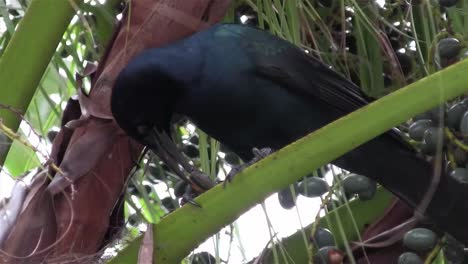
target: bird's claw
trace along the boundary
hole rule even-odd
[[[181,205],[188,203],[201,208],[201,205],[194,201],[193,199],[199,195],[207,190],[211,189],[215,185],[213,181],[205,174],[197,169],[193,169],[190,173],[189,178],[190,179],[181,200]]]
[[[191,185],[187,185],[185,189],[185,191],[182,197],[181,201],[181,205],[183,205],[186,203],[188,203],[200,208],[202,208],[202,206],[195,201],[194,200],[194,193]]]
[[[259,149],[254,147],[252,150],[252,152],[254,155],[254,157],[251,162],[252,162],[252,164],[260,160],[273,153],[273,149],[268,147]]]
[[[202,206],[194,200],[192,199],[194,198],[190,197],[183,196],[181,201],[181,205],[183,205],[187,203],[191,204],[199,208],[202,208]]]
[[[254,157],[253,159],[243,164],[237,166],[233,166],[231,170],[226,176],[226,178],[223,184],[223,188],[226,188],[228,182],[231,182],[235,175],[236,175],[243,170],[248,167],[262,159],[273,153],[273,149],[269,148],[268,147],[259,149],[254,147],[252,150]]]

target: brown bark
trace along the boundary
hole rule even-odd
[[[25,205],[2,248],[11,255],[27,257],[28,261],[46,256],[82,256],[96,253],[102,248],[104,239],[108,231],[111,217],[115,217],[112,222],[122,224],[121,207],[116,205],[125,190],[129,175],[143,147],[126,137],[113,120],[109,105],[113,82],[120,71],[133,56],[145,49],[162,45],[189,35],[221,20],[230,4],[230,0],[133,0],[114,36],[114,40],[110,45],[97,70],[92,76],[93,87],[89,96],[81,94],[79,99],[81,111],[75,101],[70,101],[64,114],[62,125],[68,123],[70,127],[63,126],[53,143],[52,158],[62,171],[62,175],[56,174],[52,181],[44,177],[36,181],[35,191],[30,191],[26,197]],[[8,258],[20,262],[25,259]],[[81,115],[80,121],[75,120]]]

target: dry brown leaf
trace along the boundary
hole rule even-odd
[[[70,100],[62,118],[62,128],[53,143],[51,158],[65,174],[56,175],[47,188],[48,179],[28,194],[18,221],[13,226],[7,241],[2,247],[9,254],[23,256],[36,252],[28,261],[40,259],[49,256],[94,254],[102,248],[105,236],[113,236],[109,232],[113,227],[108,227],[111,215],[123,216],[113,211],[122,209],[118,202],[124,191],[128,177],[142,148],[123,134],[114,121],[107,119],[111,116],[109,104],[112,87],[117,75],[130,59],[144,49],[160,46],[189,35],[221,20],[230,4],[230,0],[201,0],[197,1],[175,0],[132,0],[131,5],[131,16],[125,15],[108,49],[92,79],[92,88],[88,97],[82,94],[80,100],[82,112],[76,100]],[[71,129],[66,127],[71,121],[75,123]],[[49,169],[49,173],[54,174],[53,170]]]

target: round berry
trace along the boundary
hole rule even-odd
[[[438,44],[438,49],[440,58],[449,59],[454,57],[457,56],[461,49],[462,48],[459,40],[455,38],[449,37],[450,38],[445,38],[440,40]]]
[[[431,120],[427,119],[420,119],[422,120],[418,120],[412,123],[409,128],[409,134],[410,138],[415,140],[417,141],[421,141],[423,140],[424,132],[429,128],[433,126],[433,122]]]
[[[437,241],[437,237],[434,232],[426,228],[416,228],[407,232],[404,236],[403,240],[403,244],[410,249],[419,252],[426,252],[432,249],[435,245]]]
[[[327,182],[323,179],[318,177],[306,177],[305,179],[301,181],[298,185],[298,192],[302,195],[308,197],[319,197],[329,191],[329,186]]]

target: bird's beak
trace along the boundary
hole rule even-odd
[[[158,131],[155,127],[145,134],[143,140],[145,145],[153,151],[175,174],[183,180],[192,185],[195,190],[200,193],[212,188],[214,185],[213,181],[190,165],[188,160],[181,153],[177,148],[177,147],[167,134],[167,133]]]

